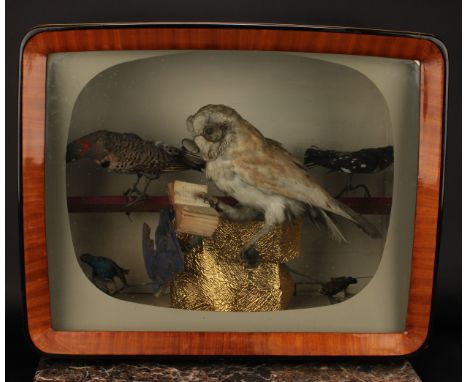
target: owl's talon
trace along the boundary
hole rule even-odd
[[[256,249],[255,246],[252,246],[248,248],[244,250],[243,250],[241,254],[245,262],[248,269],[253,269],[258,267],[260,256],[259,258],[259,253]]]
[[[218,210],[219,200],[217,197],[209,195],[210,194],[204,193],[200,193],[196,195],[198,196],[197,197],[201,199],[207,204],[211,207]]]

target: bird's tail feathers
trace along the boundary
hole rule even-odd
[[[182,153],[181,158],[182,162],[190,168],[193,169],[201,171],[205,166],[205,162],[201,156],[197,153],[192,153],[185,149],[182,149]]]
[[[341,232],[333,220],[328,214],[327,212],[319,208],[311,206],[309,208],[309,215],[316,226],[320,229],[326,231],[330,238],[337,242],[342,243],[349,243],[345,237]]]
[[[323,161],[327,161],[335,152],[336,151],[329,150],[325,150],[321,149],[316,146],[312,146],[306,150],[304,157],[304,165],[309,168],[320,165]]]
[[[320,210],[320,212],[323,217],[327,231],[331,238],[335,241],[341,243],[349,243],[347,239],[345,237],[332,219],[327,213],[326,211],[322,210]]]
[[[353,222],[364,232],[372,238],[376,239],[378,238],[382,238],[380,231],[371,223],[361,215],[345,204],[337,200],[335,201],[341,209],[348,215],[351,217]]]

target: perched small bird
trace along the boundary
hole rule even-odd
[[[393,163],[393,146],[389,146],[376,148],[367,148],[352,152],[342,152],[331,150],[323,150],[315,146],[312,146],[305,151],[304,163],[307,168],[318,166],[326,167],[332,171],[340,171],[346,173],[373,173],[381,171],[385,169]]]
[[[345,299],[349,294],[347,290],[349,286],[358,282],[357,278],[351,277],[342,276],[342,277],[331,278],[330,281],[321,284],[321,287],[319,292],[323,295],[328,297],[333,304],[336,295],[343,292]]]
[[[137,135],[132,133],[122,133],[100,130],[84,136],[72,142],[67,145],[66,159],[67,163],[85,158],[89,158],[99,165],[115,173],[137,174],[137,182],[123,194],[126,195],[135,195],[144,196],[151,181],[159,178],[161,173],[194,169],[201,170],[205,164],[198,154],[189,153],[185,148],[179,149],[160,142],[145,141]],[[137,187],[141,177],[147,178],[142,192]]]
[[[393,162],[393,146],[389,146],[374,148],[367,148],[352,152],[342,152],[331,150],[324,150],[312,145],[305,153],[304,159],[304,163],[307,168],[311,168],[317,166],[328,168],[331,172],[338,171],[349,174],[349,179],[347,187],[339,193],[337,197],[341,196],[344,192],[354,190],[359,188],[363,188],[369,198],[370,193],[367,187],[363,184],[352,186],[352,174],[366,174],[379,172],[390,166]]]
[[[143,234],[142,240],[143,254],[146,270],[148,275],[152,281],[152,287],[157,296],[166,288],[170,281],[175,274],[183,271],[184,267],[184,258],[174,230],[172,221],[174,213],[172,209],[165,208],[160,211],[159,223],[155,233],[155,241],[150,239],[151,230],[148,224],[144,223],[142,232]]]
[[[118,290],[115,280],[116,277],[120,279],[124,287],[128,286],[125,275],[129,273],[129,270],[123,269],[112,260],[105,257],[97,256],[85,253],[80,256],[80,260],[90,266],[92,270],[92,280],[95,285],[109,295],[115,294]],[[114,290],[112,293],[107,284],[108,282],[112,282],[114,286]]]
[[[295,294],[297,294],[297,286],[303,284],[307,285],[311,284],[315,284],[319,286],[318,293],[329,298],[330,304],[334,304],[340,302],[347,298],[352,296],[352,294],[348,292],[348,287],[353,284],[358,284],[358,279],[369,278],[369,276],[361,277],[353,277],[349,276],[333,277],[328,281],[323,281],[315,280],[306,275],[300,273],[293,270],[293,273],[297,274],[310,280],[309,282],[299,282],[295,283]],[[339,298],[337,295],[343,292],[343,298]]]
[[[229,218],[235,220],[246,220],[263,217],[265,224],[243,247],[242,253],[247,257],[248,263],[254,263],[249,258],[256,256],[255,243],[275,226],[287,220],[309,213],[317,223],[326,227],[333,238],[339,241],[347,241],[328,213],[344,217],[357,225],[372,238],[381,237],[377,229],[349,207],[336,200],[311,178],[303,164],[277,142],[266,138],[254,126],[244,119],[232,108],[222,105],[208,105],[201,108],[198,112],[187,119],[187,127],[206,162],[205,172],[208,179],[212,179],[220,190],[235,198],[239,202],[239,206],[230,206],[206,195],[202,195],[206,202],[217,208]]]

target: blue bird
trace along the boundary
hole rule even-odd
[[[160,211],[159,223],[155,233],[155,241],[150,239],[151,230],[148,224],[144,223],[142,231],[142,245],[144,261],[147,273],[152,282],[152,287],[156,295],[159,295],[164,288],[167,287],[174,274],[184,271],[184,258],[174,230],[172,222],[174,215],[174,210],[165,208]]]
[[[92,254],[85,253],[80,256],[80,260],[90,266],[92,270],[92,281],[98,288],[111,295],[118,291],[115,281],[115,277],[119,278],[124,286],[128,286],[125,275],[128,274],[129,270],[123,269],[112,260],[105,257],[90,255]],[[114,286],[114,291],[112,294],[107,285],[108,282],[112,282]]]

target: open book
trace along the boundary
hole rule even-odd
[[[219,223],[219,216],[217,211],[209,206],[200,198],[197,195],[201,193],[207,193],[208,185],[203,185],[179,181],[175,181],[168,184],[168,192],[170,201],[175,211],[175,229],[177,232],[186,233],[208,237],[212,236]]]

